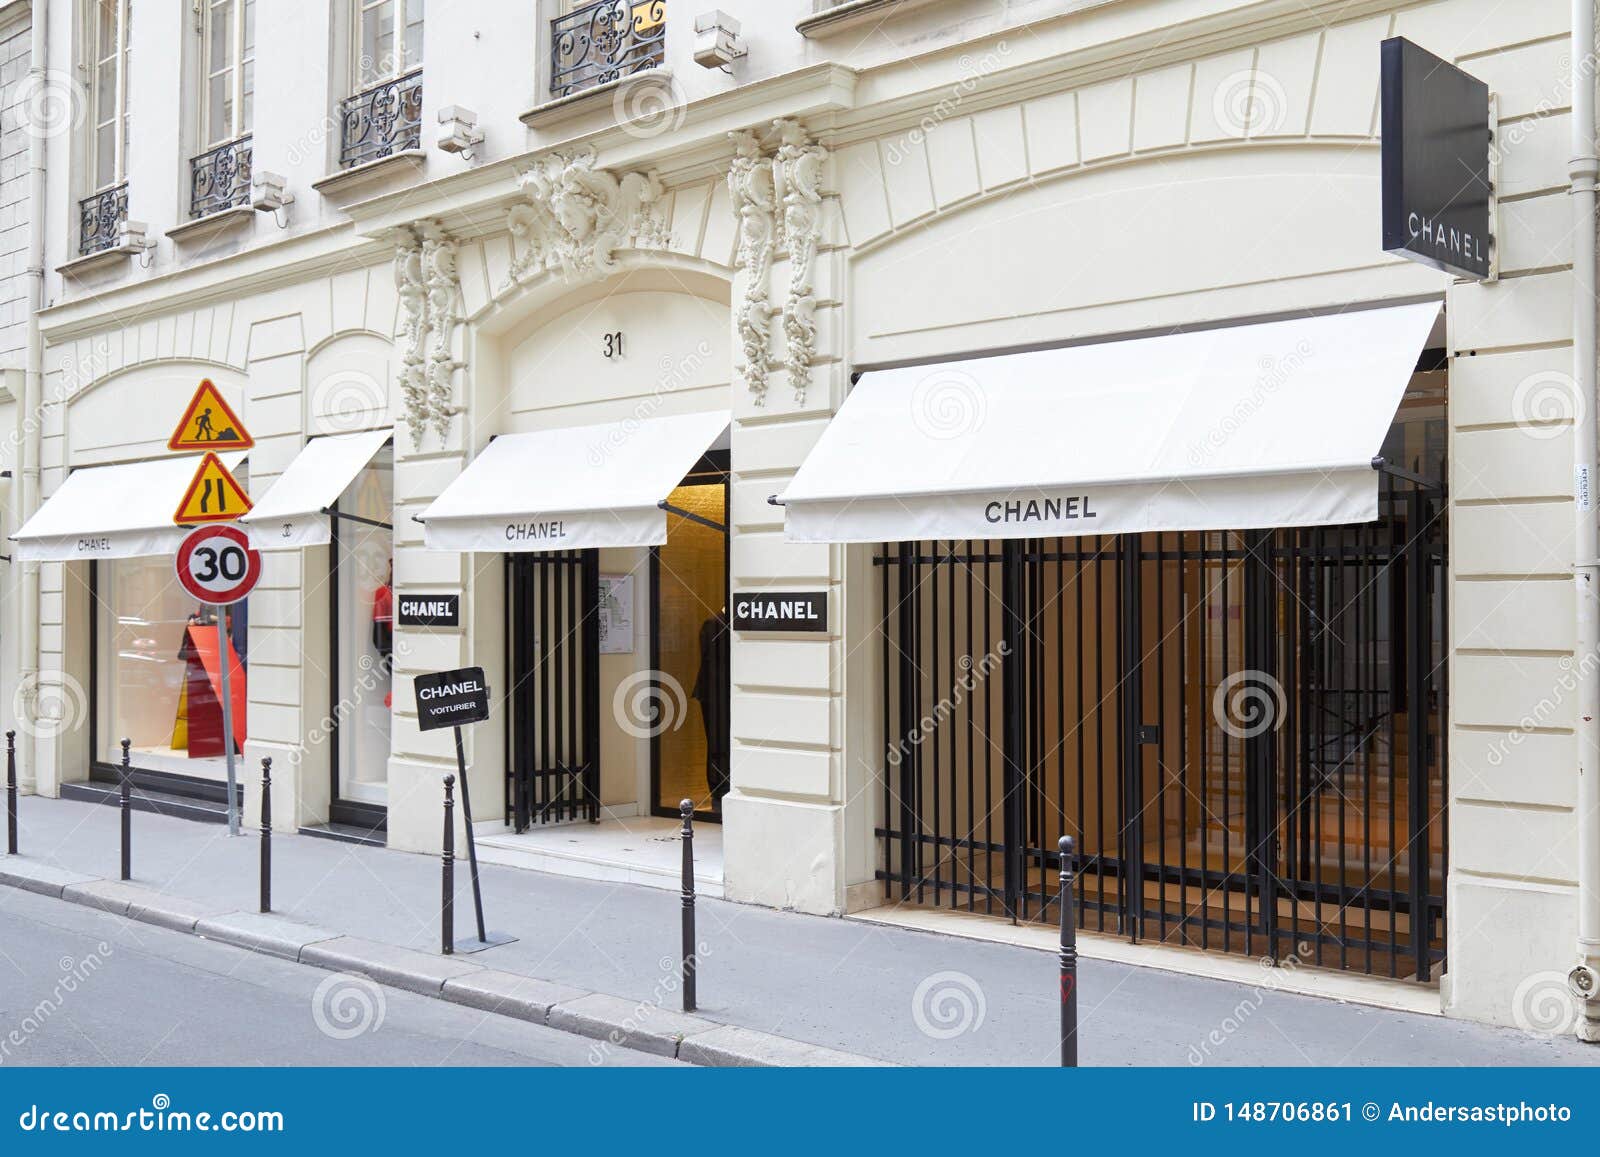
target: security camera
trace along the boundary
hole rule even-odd
[[[471,159],[473,149],[483,141],[483,135],[477,126],[477,116],[473,111],[457,106],[449,106],[438,110],[438,120],[440,127],[436,142],[438,147],[445,152],[461,154],[466,159]]]

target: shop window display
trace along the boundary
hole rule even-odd
[[[338,612],[337,617],[335,707],[338,735],[338,798],[376,805],[385,804],[392,698],[393,595],[392,532],[347,518],[335,519],[333,548],[336,552]],[[387,524],[392,519],[393,493],[392,449],[384,448],[358,476],[337,504],[340,513]]]
[[[104,633],[101,643],[99,759],[113,763],[121,761],[120,739],[129,737],[135,767],[213,779],[225,777],[221,700],[221,663],[229,661],[235,753],[240,752],[248,732],[248,661],[247,602],[220,609],[195,602],[179,585],[169,557],[120,559],[103,565],[100,592]]]

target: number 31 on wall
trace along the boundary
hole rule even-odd
[[[603,334],[603,356],[609,359],[617,359],[623,355],[623,331],[616,331]]]

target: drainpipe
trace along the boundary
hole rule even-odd
[[[1578,754],[1577,816],[1578,828],[1578,964],[1569,975],[1570,988],[1579,1000],[1578,1037],[1587,1041],[1600,1041],[1600,671],[1593,669],[1600,652],[1600,531],[1594,506],[1597,448],[1596,206],[1600,159],[1596,157],[1595,22],[1593,0],[1573,0],[1571,41],[1572,157],[1569,169],[1573,219],[1574,383],[1575,401],[1574,462],[1576,522],[1575,569],[1579,687],[1577,736]]]
[[[47,134],[35,131],[29,137],[27,199],[30,223],[25,275],[27,312],[23,390],[16,409],[24,428],[17,449],[16,475],[12,491],[12,532],[38,509],[43,352],[39,316],[44,304]],[[17,691],[12,702],[29,703],[37,691],[39,644],[39,563],[19,561],[13,564],[15,623],[18,656]],[[34,0],[30,7],[30,78],[34,93],[44,93],[47,82],[47,32],[49,3],[45,0]],[[36,745],[32,727],[17,727],[19,777],[25,785],[37,791]]]

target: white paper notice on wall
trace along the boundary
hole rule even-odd
[[[599,651],[603,654],[628,654],[634,652],[634,576],[629,574],[599,576],[597,608],[599,628]]]
[[[1574,498],[1579,511],[1589,511],[1591,507],[1591,491],[1588,467],[1585,463],[1574,467]]]

